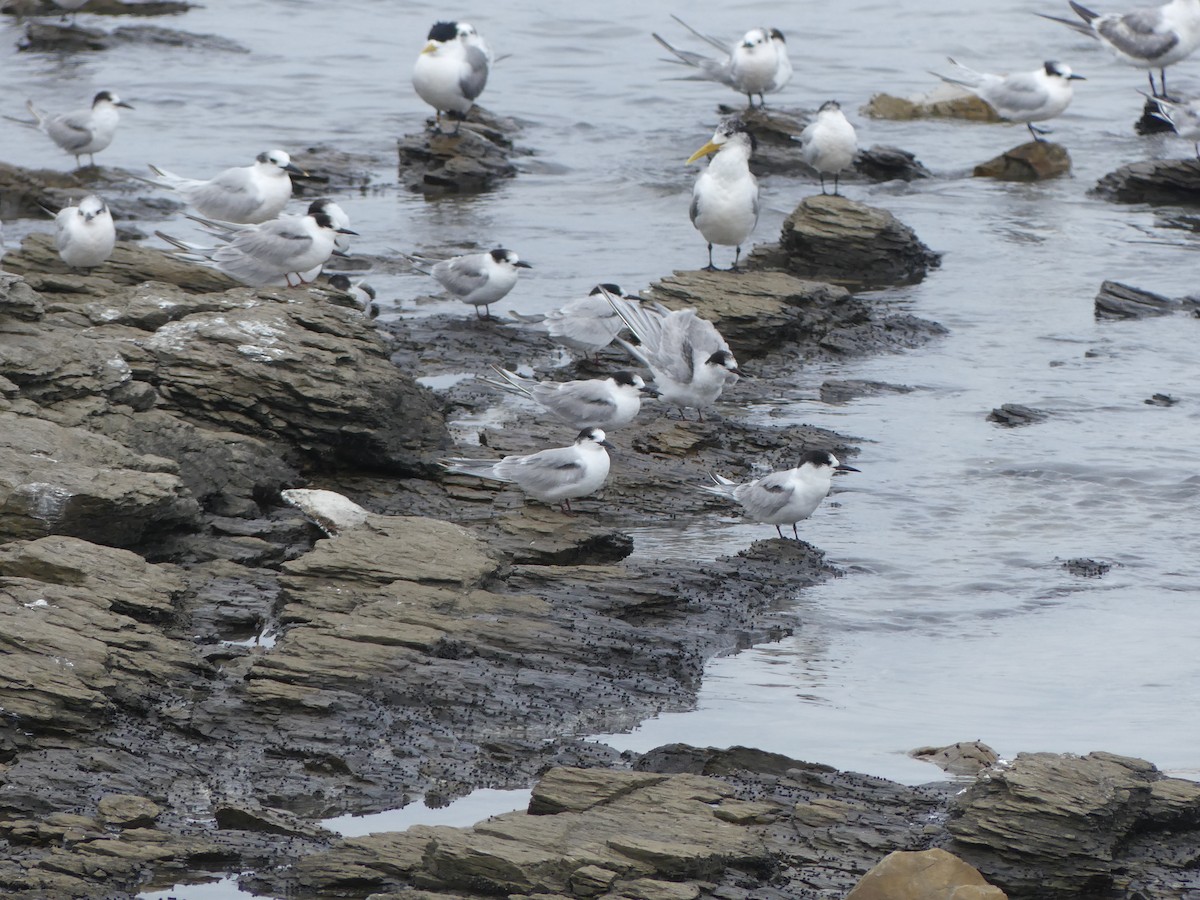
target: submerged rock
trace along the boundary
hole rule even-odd
[[[987,420],[1006,427],[1020,427],[1038,423],[1049,419],[1049,414],[1045,411],[1019,404],[1003,404],[1002,406],[992,410],[987,416]]]
[[[961,742],[942,747],[925,747],[917,748],[909,752],[909,757],[931,763],[956,776],[975,775],[997,763],[1001,757],[992,748],[979,741]]]
[[[433,195],[461,193],[476,193],[489,190],[502,180],[515,177],[517,170],[511,159],[516,151],[511,136],[520,130],[514,121],[496,117],[475,105],[456,131],[450,128],[449,119],[442,125],[449,131],[436,130],[432,118],[426,131],[398,138],[399,176],[401,183],[411,190]]]
[[[1071,166],[1070,158],[1065,148],[1058,144],[1046,141],[1029,141],[1002,153],[998,157],[976,166],[973,173],[975,177],[988,177],[1006,181],[1032,182],[1060,176],[1069,173]]]
[[[897,220],[890,212],[865,205],[841,196],[821,194],[805,198],[784,222],[778,247],[756,249],[750,259],[758,265],[781,268],[803,277],[811,277],[839,284],[864,287],[915,283],[921,281],[930,269],[940,264],[940,256],[924,245],[909,228]]]
[[[1102,319],[1136,319],[1169,314],[1181,310],[1183,303],[1159,294],[1118,282],[1105,280],[1102,284],[1094,302],[1095,317]]]
[[[1111,200],[1130,203],[1177,204],[1200,204],[1200,159],[1192,157],[1183,159],[1159,160],[1145,160],[1125,165],[1101,178],[1094,189],[1099,196]]]

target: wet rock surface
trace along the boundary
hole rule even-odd
[[[861,110],[863,114],[876,118],[901,121],[929,118],[948,118],[987,122],[1003,121],[987,102],[961,88],[943,84],[926,94],[905,98],[882,93],[873,96]]]
[[[1135,319],[1170,314],[1183,308],[1183,302],[1156,293],[1118,282],[1105,280],[1102,284],[1094,302],[1095,317],[1101,319]]]
[[[1099,196],[1115,201],[1129,203],[1174,204],[1194,205],[1200,202],[1200,159],[1192,158],[1160,160],[1146,160],[1124,165],[1101,178],[1094,189]]]
[[[992,410],[987,416],[987,420],[996,424],[1007,427],[1019,427],[1038,423],[1048,419],[1050,415],[1046,411],[1020,404],[1009,403]]]
[[[1070,157],[1064,146],[1046,141],[1029,141],[1003,153],[991,160],[976,166],[973,173],[976,177],[987,177],[1007,181],[1033,182],[1068,174],[1071,167]]]
[[[432,195],[484,192],[502,181],[516,176],[517,170],[512,157],[528,153],[514,148],[513,138],[521,130],[515,121],[495,116],[476,105],[462,122],[454,122],[448,117],[438,127],[431,117],[425,131],[401,137],[397,142],[400,182],[410,190]]]
[[[117,27],[111,31],[52,21],[32,21],[27,23],[24,36],[18,44],[18,49],[33,52],[65,52],[104,51],[125,46],[165,46],[232,54],[249,53],[248,49],[234,41],[215,35],[200,35],[160,26],[142,25]]]

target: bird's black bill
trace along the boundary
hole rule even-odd
[[[844,464],[840,464],[835,467],[835,472],[862,472],[858,469]]]
[[[524,261],[520,261],[513,263],[514,267],[527,268],[533,268],[530,264]]]

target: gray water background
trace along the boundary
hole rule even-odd
[[[1180,315],[1134,322],[1095,322],[1091,298],[1106,277],[1177,296],[1195,290],[1196,239],[1166,225],[1170,211],[1110,204],[1087,194],[1098,177],[1126,162],[1193,152],[1183,139],[1135,136],[1145,74],[1118,64],[1094,43],[1032,13],[1065,13],[1065,2],[999,4],[846,2],[835,4],[611,2],[602,6],[513,2],[466,9],[378,0],[213,1],[163,25],[237,40],[249,55],[174,48],[134,48],[68,55],[17,53],[15,24],[0,29],[1,113],[20,116],[26,96],[53,110],[76,108],[104,88],[135,105],[100,164],[139,170],[150,161],[186,175],[207,176],[271,147],[294,149],[324,143],[377,157],[376,184],[362,195],[337,197],[353,218],[361,253],[505,244],[536,265],[504,304],[526,314],[555,307],[604,279],[636,291],[667,272],[702,265],[705,247],[685,216],[696,169],[682,162],[712,134],[716,104],[738,99],[721,87],[679,81],[648,36],[652,30],[699,49],[668,16],[675,11],[707,32],[732,38],[761,22],[787,33],[796,75],[774,104],[807,110],[836,97],[859,129],[860,144],[894,144],[916,153],[937,178],[911,184],[845,185],[848,197],[891,210],[944,258],[943,267],[919,285],[879,294],[880,301],[947,325],[951,335],[920,350],[863,361],[798,368],[794,383],[810,399],[748,410],[766,422],[808,422],[852,436],[862,445],[859,469],[801,531],[848,574],[794,598],[805,622],[793,638],[711,663],[697,711],[659,716],[630,735],[600,736],[622,748],[645,749],[670,740],[749,745],[912,783],[935,779],[938,772],[903,755],[915,746],[981,738],[1001,752],[1110,750],[1145,757],[1177,775],[1200,776],[1198,607],[1197,320]],[[427,112],[410,88],[410,69],[430,24],[450,13],[474,23],[500,55],[482,103],[526,124],[519,143],[535,150],[517,179],[484,196],[427,200],[395,185],[394,138],[421,128]],[[873,94],[927,91],[947,55],[987,72],[1029,69],[1056,57],[1084,75],[1071,109],[1051,126],[1074,160],[1073,176],[1030,186],[971,179],[971,166],[1027,138],[1019,125],[870,121],[856,111]],[[686,560],[727,555],[774,531],[727,518],[701,517],[635,529],[638,558]],[[0,158],[20,165],[69,168],[72,161],[36,133],[0,122]],[[753,240],[773,241],[783,218],[815,185],[805,179],[763,178],[764,212]],[[817,387],[827,378],[870,378],[918,388],[832,406],[816,401]],[[391,315],[405,314],[431,286],[418,275],[370,275]],[[1050,410],[1045,424],[1006,430],[985,421],[987,411],[1008,401]],[[1102,579],[1073,577],[1060,564],[1081,555],[1114,564]],[[1172,91],[1200,93],[1200,58],[1172,70]],[[6,222],[8,241],[50,223]],[[420,311],[472,312],[460,303],[422,303]],[[1171,394],[1179,404],[1165,409],[1142,402],[1156,392]]]

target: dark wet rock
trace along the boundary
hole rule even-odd
[[[956,776],[976,775],[999,761],[1000,757],[992,748],[979,741],[961,742],[941,747],[926,747],[916,748],[908,753],[912,758],[931,763]]]
[[[987,420],[1006,427],[1020,427],[1038,423],[1044,421],[1049,418],[1049,414],[1045,411],[1019,404],[1004,404],[988,413]]]
[[[841,196],[821,194],[805,198],[784,222],[779,245],[755,250],[751,257],[752,264],[784,269],[802,277],[810,277],[850,286],[879,286],[920,282],[930,270],[940,264],[940,256],[924,245],[908,227],[901,223],[889,212],[867,206]]]
[[[1174,133],[1174,126],[1162,116],[1157,114],[1160,108],[1154,100],[1147,96],[1141,117],[1135,122],[1134,127],[1135,132],[1140,135],[1147,135],[1167,133]]]
[[[78,10],[78,14],[117,16],[148,17],[182,14],[195,7],[196,4],[174,0],[140,0],[140,2],[123,2],[123,0],[89,0]],[[33,16],[62,17],[65,10],[48,0],[6,0],[0,7],[0,13],[23,17]]]
[[[807,123],[807,116],[776,108],[735,108],[721,105],[719,110],[723,116],[737,115],[745,124],[755,139],[756,145],[749,165],[754,175],[793,175],[808,174],[811,170],[799,159],[799,137]]]
[[[1165,407],[1170,407],[1177,404],[1178,400],[1167,394],[1160,393],[1156,393],[1143,401],[1144,404]]]
[[[1112,563],[1085,558],[1077,558],[1063,562],[1063,567],[1073,575],[1084,577],[1100,577],[1108,573],[1112,567]]]
[[[1098,195],[1110,200],[1129,203],[1174,204],[1194,205],[1200,202],[1200,160],[1194,157],[1166,160],[1145,160],[1125,165],[1101,178],[1094,189]]]
[[[101,165],[87,166],[70,171],[44,169],[32,170],[0,162],[0,220],[28,218],[44,221],[48,232],[52,230],[52,214],[65,206],[72,205],[88,192],[98,192],[103,196],[113,214],[120,239],[126,239],[120,232],[129,230],[129,223],[167,215],[181,206],[174,201],[141,196],[143,187],[126,172]],[[61,154],[63,165],[73,163],[73,156]]]
[[[874,118],[903,121],[930,118],[947,118],[989,122],[1003,121],[990,105],[975,95],[958,88],[943,84],[927,95],[910,98],[903,98],[885,94],[874,95],[862,109],[862,113]]]
[[[24,37],[18,44],[19,50],[41,52],[65,52],[102,51],[123,46],[159,46],[184,47],[195,50],[238,54],[250,52],[247,48],[231,40],[215,35],[198,35],[158,26],[123,26],[108,32],[98,29],[46,21],[32,21],[27,23]]]
[[[1095,317],[1105,319],[1132,319],[1169,314],[1178,311],[1182,306],[1181,302],[1159,294],[1118,282],[1105,280],[1094,300]]]
[[[382,160],[372,156],[325,145],[318,145],[290,153],[291,161],[305,172],[305,176],[293,176],[293,196],[305,198],[315,198],[337,193],[365,192],[370,186],[373,179],[372,170],[383,164]]]
[[[432,118],[425,132],[403,136],[398,141],[400,182],[410,190],[432,195],[483,192],[518,173],[511,159],[516,153],[512,138],[519,130],[514,121],[496,117],[475,105],[455,132],[448,118],[443,125],[446,131],[435,130]]]
[[[881,145],[873,145],[872,147],[860,150],[854,159],[854,167],[857,172],[872,181],[881,182],[896,180],[910,181],[932,177],[932,172],[916,159],[914,154],[896,147]]]
[[[217,828],[225,830],[239,830],[267,834],[314,838],[322,841],[330,835],[322,829],[309,824],[298,817],[283,811],[270,809],[239,802],[226,801],[217,805],[214,810],[214,819]]]
[[[1194,834],[1200,822],[1200,784],[1164,777],[1152,764],[1138,759],[1097,752],[1081,757],[1043,753],[1021,754],[1009,765],[991,770],[969,787],[959,799],[945,828],[955,839],[947,848],[984,872],[990,882],[1003,888],[1010,897],[1060,898],[1094,896],[1187,896],[1200,889],[1200,872],[1181,870],[1182,853],[1195,859]]]
[[[894,851],[883,858],[846,896],[846,900],[1007,900],[1004,892],[987,882],[979,871],[947,851],[936,848],[917,852]]]
[[[864,380],[827,380],[821,384],[819,396],[822,402],[832,404],[846,403],[859,398],[889,393],[897,393],[901,394],[910,393],[915,389],[911,386]]]
[[[976,166],[973,173],[975,177],[987,177],[1005,181],[1031,182],[1044,180],[1069,173],[1071,166],[1070,156],[1062,145],[1046,141],[1029,141],[1003,153],[991,160]]]

